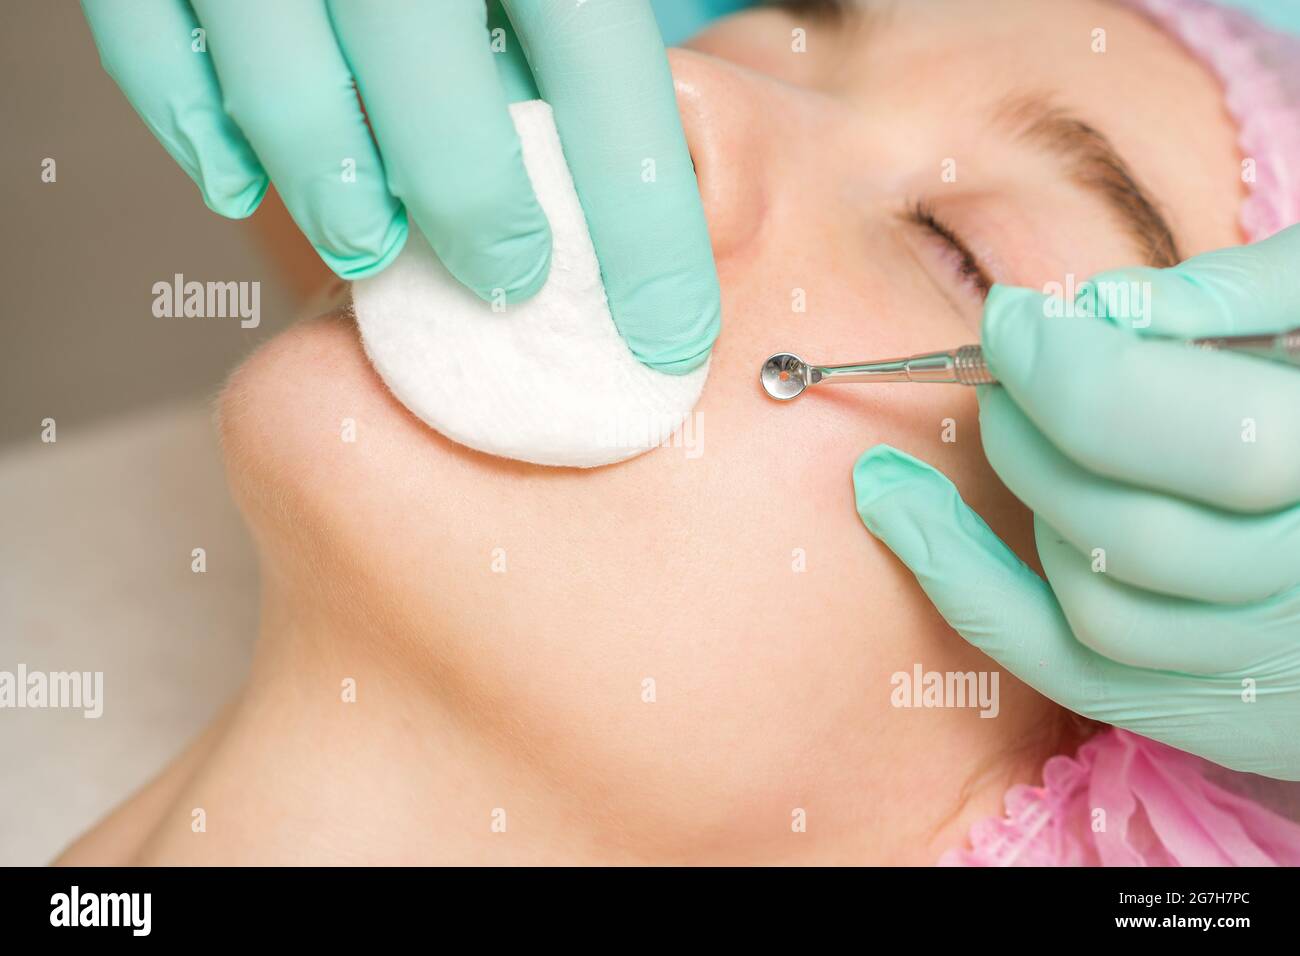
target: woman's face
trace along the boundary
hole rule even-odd
[[[786,349],[818,362],[842,362],[976,343],[984,281],[1034,286],[1169,255],[1171,235],[1181,256],[1235,243],[1240,179],[1233,134],[1211,77],[1146,21],[1105,2],[944,1],[893,5],[844,26],[765,10],[726,20],[671,57],[686,130],[698,171],[723,291],[724,325],[688,448],[671,447],[593,472],[549,469],[490,458],[455,445],[424,427],[394,401],[367,364],[350,321],[334,317],[301,324],[262,349],[233,376],[220,406],[232,482],[262,548],[268,628],[294,631],[308,645],[327,632],[346,650],[392,662],[394,674],[440,693],[465,726],[551,774],[564,791],[597,796],[631,839],[648,826],[688,845],[733,840],[767,851],[788,837],[791,808],[817,808],[806,839],[834,841],[889,805],[935,794],[936,815],[916,814],[916,832],[894,832],[876,854],[930,853],[924,834],[975,766],[1052,720],[1053,707],[1002,674],[999,716],[892,708],[890,677],[896,671],[993,669],[944,625],[899,563],[861,527],[854,508],[850,469],[862,450],[885,441],[935,464],[1025,560],[1033,560],[1028,515],[1000,485],[981,456],[974,392],[946,386],[827,387],[784,405],[763,396],[756,375],[765,356]],[[341,440],[344,419],[355,421],[356,442]],[[795,28],[806,30],[806,53],[793,50]],[[1147,194],[1124,194],[1125,172]],[[1103,162],[1102,136],[1122,162]]]

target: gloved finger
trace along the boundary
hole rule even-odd
[[[864,523],[913,573],[939,612],[963,637],[1023,681],[1068,709],[1204,756],[1233,769],[1275,774],[1292,765],[1285,743],[1300,683],[1294,675],[1273,674],[1248,697],[1243,677],[1205,677],[1126,666],[1101,655],[1077,641],[1051,590],[963,503],[951,483],[932,467],[883,444],[864,453],[853,470],[858,509]]]
[[[143,0],[128,5],[117,0],[82,0],[82,6],[104,67],[153,134],[198,187],[206,205],[218,214],[236,219],[247,217],[257,208],[270,182],[243,134],[222,108],[221,91],[197,21],[186,0]]]
[[[857,507],[864,524],[907,566],[942,616],[962,637],[1049,698],[1083,715],[1115,723],[1130,712],[1133,699],[1149,693],[1150,672],[1129,668],[1102,657],[1076,641],[1051,589],[993,533],[979,516],[964,504],[952,483],[932,467],[887,445],[879,445],[860,456],[853,472]]]
[[[318,0],[276,0],[275,4],[249,0],[194,0],[195,11],[208,32],[208,40],[229,115],[238,123],[276,185],[291,215],[325,262],[342,278],[354,279],[380,272],[400,251],[408,234],[405,210],[388,191],[379,154],[367,128],[350,75],[336,41],[324,5]]]
[[[602,270],[614,321],[633,354],[646,365],[671,373],[685,373],[704,363],[720,328],[720,292],[699,191],[680,120],[665,51],[649,4],[642,0],[606,0],[577,4],[569,0],[504,0],[542,94],[551,104]]]
[[[522,45],[502,5],[501,0],[487,0],[487,24],[494,61],[508,102],[512,103],[540,99],[540,95],[523,51]]]
[[[547,279],[552,242],[548,222],[534,194],[523,163],[520,143],[508,111],[506,95],[489,42],[486,5],[481,2],[430,3],[425,0],[387,0],[383,4],[330,0],[328,6],[340,44],[355,75],[382,153],[389,190],[401,200],[450,273],[488,301],[504,292],[506,301],[519,301],[533,295]]]
[[[1295,367],[1244,355],[1198,349],[1167,340],[1145,339],[1094,318],[1075,316],[1044,317],[1045,298],[1032,290],[997,286],[988,297],[981,331],[985,353],[997,379],[1034,424],[1068,457],[1089,470],[1117,480],[1194,499],[1240,512],[1266,511],[1300,503],[1300,374]]]
[[[1300,671],[1300,589],[1251,605],[1224,605],[1162,595],[1125,584],[1106,572],[1099,572],[1091,558],[1081,553],[1041,517],[1034,518],[1038,554],[1048,579],[1077,640],[1111,660],[1132,666],[1201,675],[1240,674],[1266,681],[1274,675]]]
[[[1098,274],[1081,285],[1075,303],[1096,306],[1082,310],[1145,335],[1166,335],[1184,338],[1283,331],[1300,325],[1300,281],[1295,264],[1300,261],[1300,226],[1293,226],[1261,242],[1204,253],[1167,269],[1144,267],[1117,269]],[[1092,303],[1081,302],[1093,296]]]
[[[1081,553],[1104,560],[1107,573],[1128,584],[1174,596],[1232,604],[1262,601],[1300,586],[1300,506],[1269,514],[1240,515],[1097,476],[1068,459],[1037,429],[1005,389],[989,386],[979,390],[981,440],[988,461],[1014,495],[1061,534]]]

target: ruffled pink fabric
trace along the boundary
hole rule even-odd
[[[1005,796],[1005,817],[985,819],[971,827],[968,848],[948,851],[938,865],[948,866],[1300,866],[1300,825],[1221,783],[1223,771],[1208,762],[1146,738],[1111,727],[1082,745],[1074,757],[1054,756],[1044,765],[1042,786],[1015,785]]]
[[[1226,108],[1238,126],[1238,144],[1244,158],[1255,161],[1255,182],[1247,181],[1248,195],[1241,208],[1240,221],[1248,242],[1258,241],[1300,221],[1300,38],[1266,28],[1247,13],[1200,0],[1121,0],[1164,27],[1217,75],[1224,89]]]

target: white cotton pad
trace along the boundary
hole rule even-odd
[[[613,323],[585,219],[562,150],[550,107],[540,100],[511,105],[511,114],[521,140],[525,166],[553,233],[553,255],[549,278],[535,297],[499,312],[458,283],[444,268],[418,230],[412,228],[406,248],[385,272],[353,284],[354,309],[367,355],[393,394],[421,420],[456,442],[490,454],[544,465],[590,467],[619,461],[646,452],[672,436],[697,402],[707,376],[707,364],[680,377],[648,369],[632,355]]]

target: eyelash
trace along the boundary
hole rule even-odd
[[[961,280],[971,285],[983,298],[987,296],[994,282],[961,237],[937,215],[932,205],[923,199],[912,202],[904,216],[906,221],[925,229],[948,246],[958,258],[958,273]]]

